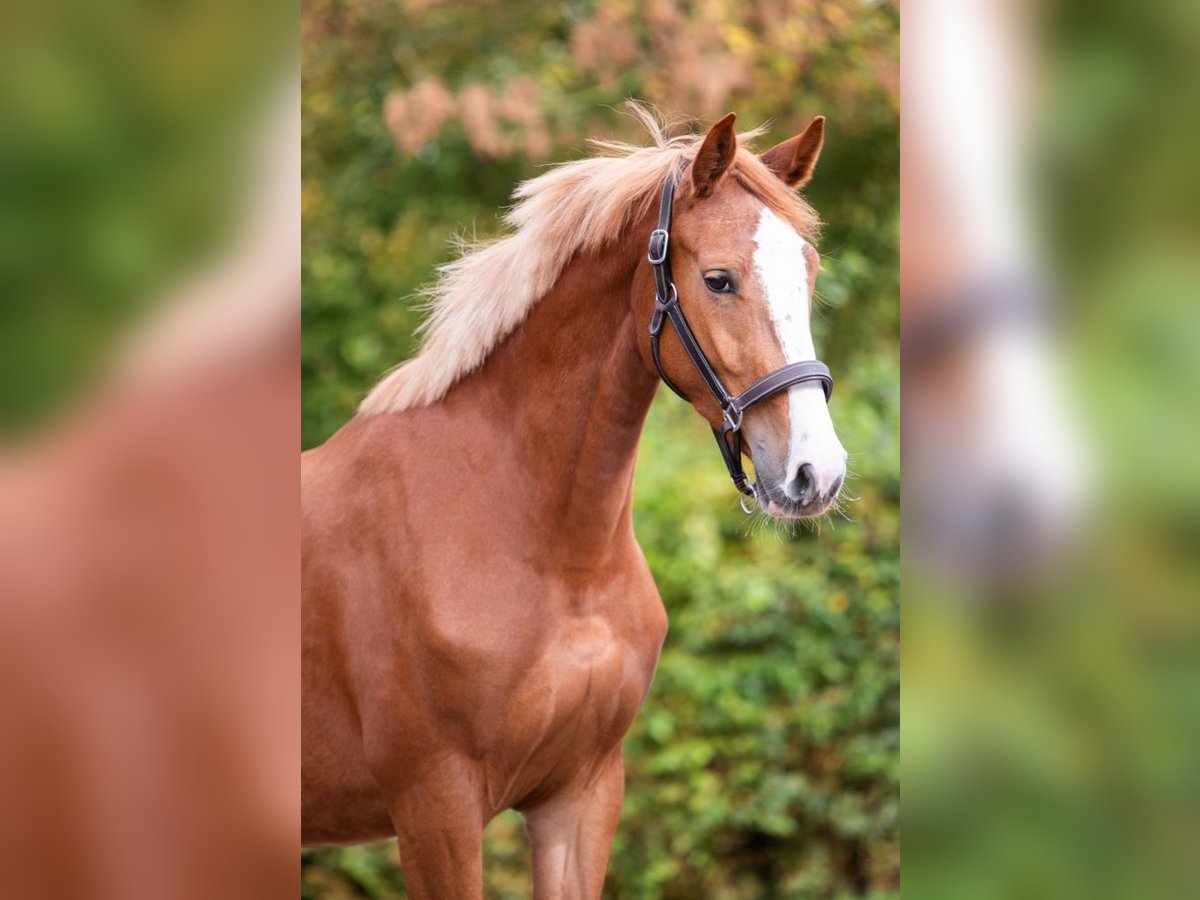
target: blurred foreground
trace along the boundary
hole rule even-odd
[[[170,10],[42,4],[9,11],[0,41],[0,296],[0,870],[4,897],[138,900],[293,896],[298,819],[298,569],[295,447],[297,439],[299,99],[285,72],[295,39],[295,13],[216,2],[175,4]]]
[[[903,745],[906,889],[915,897],[1194,897],[1195,849],[1200,839],[1200,790],[1195,759],[1200,733],[1200,468],[1194,458],[1200,439],[1200,179],[1194,164],[1200,143],[1195,97],[1200,81],[1200,8],[1193,4],[914,2],[904,7],[904,148],[902,209],[904,569]]]

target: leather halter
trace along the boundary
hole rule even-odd
[[[735,488],[751,501],[748,509],[743,498],[742,507],[748,514],[760,500],[757,485],[750,482],[742,462],[742,422],[745,411],[754,405],[796,384],[819,381],[828,403],[833,385],[830,371],[824,363],[814,360],[793,363],[773,371],[755,382],[739,395],[731,395],[711,364],[692,331],[680,306],[678,292],[672,278],[670,262],[670,231],[676,179],[669,175],[664,182],[661,192],[657,223],[649,238],[648,255],[655,281],[655,306],[649,325],[652,356],[661,379],[672,391],[685,400],[686,396],[668,377],[661,362],[659,343],[664,321],[671,323],[681,344],[721,409],[724,424],[713,432]]]

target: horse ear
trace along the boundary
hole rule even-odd
[[[782,142],[760,156],[761,160],[790,187],[798,188],[810,179],[821,150],[823,142],[825,120],[823,116],[816,116],[803,132]]]
[[[710,128],[692,165],[692,177],[698,198],[707,197],[733,161],[737,148],[737,139],[734,129],[735,113],[730,112]]]

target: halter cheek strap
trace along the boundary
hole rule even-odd
[[[819,381],[828,401],[832,392],[832,379],[828,366],[817,360],[797,362],[778,369],[761,378],[739,395],[733,395],[728,391],[698,342],[682,310],[670,267],[670,233],[676,178],[668,175],[661,190],[657,224],[649,237],[648,256],[655,280],[655,306],[649,325],[652,357],[660,378],[675,394],[688,401],[686,396],[665,373],[660,354],[660,338],[665,322],[670,322],[682,346],[721,409],[723,426],[713,432],[734,485],[741,494],[752,499],[748,508],[743,500],[743,509],[750,513],[758,501],[757,487],[749,481],[742,462],[742,422],[745,411],[752,406],[796,384]]]

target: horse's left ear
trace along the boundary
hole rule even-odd
[[[700,199],[709,196],[718,181],[729,167],[735,157],[737,148],[737,140],[734,128],[735,113],[731,112],[713,125],[706,135],[692,165],[692,176],[697,195]]]
[[[810,179],[823,144],[825,118],[818,115],[806,128],[803,132],[782,142],[760,156],[761,160],[786,183],[791,187],[798,188]]]

